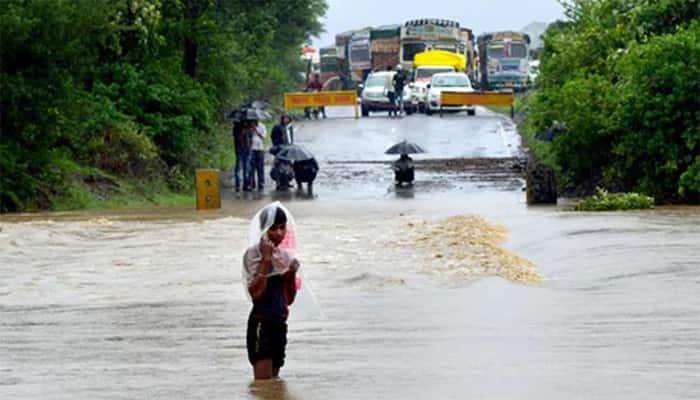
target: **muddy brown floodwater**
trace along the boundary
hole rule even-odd
[[[240,268],[250,217],[272,198],[227,194],[222,210],[202,212],[178,208],[0,216],[0,397],[10,399],[458,399],[473,398],[496,399],[699,399],[700,395],[700,207],[660,207],[651,211],[596,213],[565,212],[556,207],[526,207],[520,187],[484,185],[468,180],[433,186],[424,175],[409,196],[387,189],[385,164],[376,165],[363,185],[350,179],[331,182],[320,176],[316,198],[291,195],[283,198],[298,222],[304,284],[312,288],[317,301],[292,305],[286,363],[279,381],[254,383],[245,348],[245,325],[250,305],[241,286]],[[415,123],[447,128],[463,122],[416,117]],[[492,135],[487,117],[481,117],[483,135]],[[318,127],[336,126],[334,121],[322,121]]]

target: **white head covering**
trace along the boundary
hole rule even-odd
[[[282,205],[278,200],[267,205],[258,211],[252,219],[250,224],[248,240],[249,247],[257,245],[262,237],[274,224],[275,216],[278,208],[284,212],[287,218],[286,229],[286,234],[282,242],[280,243],[279,248],[285,250],[293,256],[297,250],[297,243],[296,226],[294,218],[287,208]]]
[[[279,202],[274,202],[264,207],[255,214],[250,223],[248,242],[249,246],[243,258],[242,273],[243,282],[246,287],[252,284],[254,278],[258,271],[262,257],[258,246],[263,236],[274,224],[275,216],[278,209],[282,210],[285,214],[287,218],[286,227],[286,233],[281,243],[273,249],[271,262],[273,266],[267,276],[271,276],[284,274],[287,270],[293,266],[298,267],[298,262],[295,261],[295,255],[297,247],[296,225],[293,217],[289,211]]]

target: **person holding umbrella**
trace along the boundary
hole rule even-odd
[[[296,144],[285,145],[276,155],[275,162],[281,166],[292,166],[293,172],[292,178],[296,180],[298,190],[302,191],[302,183],[306,182],[309,195],[312,195],[312,185],[319,169],[318,165],[313,154],[304,147]]]
[[[236,157],[234,171],[235,191],[239,193],[241,186],[241,180],[245,191],[248,186],[251,143],[248,133],[248,121],[234,121],[233,127],[234,147]]]
[[[384,154],[400,154],[399,159],[394,162],[392,166],[394,171],[396,185],[399,186],[406,182],[410,187],[414,179],[414,167],[412,158],[408,154],[424,153],[426,151],[418,145],[405,140],[390,147]]]
[[[414,179],[414,168],[413,161],[411,157],[404,153],[400,155],[400,158],[394,162],[393,167],[395,175],[395,182],[399,187],[405,181],[410,187]]]

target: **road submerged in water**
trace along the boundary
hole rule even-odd
[[[527,207],[518,171],[488,174],[465,172],[465,165],[482,165],[474,159],[496,164],[522,157],[518,135],[508,120],[480,109],[476,119],[467,116],[341,119],[306,122],[298,130],[297,140],[317,154],[321,167],[314,198],[294,193],[234,194],[227,188],[222,210],[200,213],[185,207],[0,216],[0,392],[5,398],[106,399],[137,398],[306,399],[539,398],[688,399],[700,394],[700,245],[700,209],[696,207],[662,207],[647,211],[596,213],[563,212],[560,207]],[[245,326],[249,304],[240,282],[241,255],[246,246],[249,218],[271,199],[282,199],[294,214],[299,227],[300,253],[306,284],[313,288],[317,302],[292,305],[286,364],[278,381],[255,383],[245,353]],[[395,190],[384,149],[403,138],[420,143],[429,153],[417,156],[417,182],[411,190]]]

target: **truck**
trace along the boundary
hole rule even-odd
[[[346,31],[335,36],[336,55],[338,67],[337,71],[339,80],[340,80],[342,89],[351,89],[353,86],[350,77],[349,55],[350,45],[349,47],[350,40],[355,31]]]
[[[501,31],[482,35],[477,39],[479,55],[479,81],[482,89],[496,90],[509,89],[516,91],[524,90],[528,87],[529,79],[530,38],[527,34],[513,31]]]
[[[342,82],[340,78],[340,72],[337,54],[337,48],[334,46],[329,46],[319,49],[320,61],[320,75],[325,89],[332,90],[337,90],[342,89]]]
[[[412,71],[414,58],[416,54],[429,50],[444,50],[453,53],[459,53],[464,54],[465,43],[464,42],[464,36],[461,30],[458,22],[444,19],[420,19],[406,21],[401,28],[400,39],[400,62],[404,70]]]
[[[351,36],[348,44],[349,50],[348,52],[349,56],[348,60],[350,73],[350,78],[354,86],[355,86],[364,81],[366,77],[371,71],[372,67],[371,63],[370,40],[370,28],[364,28],[354,32]]]
[[[476,77],[476,61],[475,38],[471,29],[461,27],[460,30],[461,39],[461,43],[463,43],[463,51],[458,52],[464,55],[466,59],[466,63],[465,72],[469,77],[472,82],[474,82]]]
[[[383,71],[390,67],[394,68],[399,64],[400,48],[400,39],[401,25],[389,25],[379,26],[370,30],[371,67],[373,71]]]

